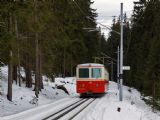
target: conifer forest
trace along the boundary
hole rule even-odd
[[[124,65],[128,65],[132,68],[131,69],[128,73],[128,71],[124,71],[124,83],[129,86],[137,88],[144,96],[152,96],[152,99],[148,101],[147,99],[147,102],[157,108],[160,109],[160,103],[159,105],[160,95],[160,53],[159,55],[160,49],[160,1],[158,0],[141,0],[134,2],[134,6],[133,13],[131,17],[131,20],[128,20],[126,15],[124,15],[124,25],[125,23],[124,32]],[[116,34],[115,34],[113,30],[120,31],[120,23],[119,19],[113,19],[112,30],[109,37],[107,41],[107,49],[106,53],[111,56],[115,58],[116,58],[115,50],[116,52],[117,50],[117,46],[119,45],[119,41],[120,37]]]
[[[98,12],[90,6],[94,3],[92,0],[0,0],[0,66],[8,66],[8,90],[7,99],[12,101],[12,85],[13,81],[20,86],[24,83],[27,88],[31,88],[34,87],[35,94],[38,98],[39,93],[43,87],[42,75],[44,75],[52,79],[53,83],[56,76],[64,77],[75,76],[77,64],[86,63],[104,63],[108,69],[109,73],[111,72],[111,66],[106,59],[103,61],[99,59],[105,54],[117,60],[117,48],[120,42],[120,36],[115,31],[120,32],[120,17],[114,17],[111,28],[107,38],[99,28],[97,21]],[[133,12],[131,17],[126,16],[128,14],[124,14],[124,59],[124,65],[132,67],[130,71],[124,71],[123,77],[125,85],[136,88],[145,96],[151,96],[150,100],[145,101],[157,109],[160,109],[160,0],[136,0],[134,4]],[[117,82],[117,67],[115,62],[113,66],[113,80]],[[25,77],[21,76],[21,71],[23,68],[25,72]],[[94,30],[89,30],[86,28],[98,28]]]

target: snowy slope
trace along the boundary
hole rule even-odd
[[[20,87],[14,83],[13,86],[13,100],[12,102],[8,101],[6,97],[7,93],[7,83],[8,71],[7,66],[3,67],[2,68],[2,80],[0,80],[0,90],[2,94],[1,96],[0,94],[0,117],[3,116],[9,115],[21,112],[28,109],[32,108],[49,103],[55,102],[56,101],[60,99],[76,96],[75,90],[75,78],[69,78],[64,79],[60,78],[56,78],[54,83],[46,80],[47,78],[44,76],[43,75],[44,83],[44,89],[40,92],[38,100],[38,101],[36,104],[35,94],[33,90],[35,88],[26,88],[24,83],[23,85],[22,83],[22,87]],[[64,85],[67,90],[68,90],[69,94],[69,95],[67,94],[62,90],[55,87],[60,85]],[[22,72],[22,73],[24,77],[24,72]],[[67,83],[64,83],[65,82]]]
[[[117,84],[114,82],[110,82],[109,90],[107,94],[106,94],[102,97],[98,98],[96,102],[90,105],[87,110],[82,111],[80,115],[78,116],[76,120],[159,120],[160,118],[160,112],[153,113],[151,107],[145,104],[145,103],[142,99],[141,101],[141,96],[139,92],[136,90],[135,89],[124,86],[123,88],[124,98],[122,102],[119,102],[118,97],[118,93]],[[26,118],[26,114],[32,119],[31,114],[33,114],[33,111],[39,113],[40,115],[33,116],[35,120],[39,120],[40,116],[41,115],[46,116],[50,113],[57,109],[64,107],[62,101],[66,100],[64,99],[63,99],[55,102],[38,107],[34,109],[28,110],[27,110],[25,115],[25,119],[28,119]],[[8,118],[17,117],[23,118],[20,112],[20,114],[15,114],[14,116],[10,116],[2,118],[0,119],[6,119],[8,120]],[[75,98],[76,98],[80,97],[75,95],[75,97],[72,97],[65,99],[69,102],[76,100]],[[57,78],[58,82],[55,83],[60,84],[64,84],[64,81],[65,79],[61,78]],[[66,78],[66,83],[67,85],[67,81],[69,82],[73,80],[73,78]],[[73,93],[75,89],[73,88],[69,90],[74,90],[72,91]],[[120,111],[117,111],[118,108],[120,108]],[[42,111],[42,107],[44,111],[46,112]],[[22,113],[23,115],[25,112],[25,111]],[[128,90],[131,89],[131,91]],[[52,107],[51,109],[49,108]]]
[[[132,88],[130,93],[128,90],[129,90],[129,87],[124,86],[123,89],[123,93],[124,97],[122,102],[119,101],[119,93],[117,88],[117,84],[113,82],[110,82],[109,90],[107,94],[102,98],[99,101],[94,108],[92,108],[88,114],[86,116],[82,117],[83,119],[84,120],[160,120],[160,112],[157,111],[157,113],[153,113],[151,108],[147,105],[145,103],[142,99],[141,101],[141,96],[139,92],[137,90],[133,89]],[[118,113],[117,109],[120,108],[120,110]]]

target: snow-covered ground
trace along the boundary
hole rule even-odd
[[[52,103],[60,99],[65,98],[76,96],[77,96],[74,89],[75,89],[75,78],[64,78],[66,79],[60,78],[56,78],[54,83],[49,81],[48,80],[45,76],[43,77],[44,81],[44,90],[43,88],[39,95],[38,102],[36,102],[35,96],[35,92],[32,90],[35,88],[26,88],[24,83],[23,85],[22,83],[22,87],[20,87],[14,83],[13,86],[13,100],[12,102],[8,101],[6,97],[7,95],[7,80],[8,74],[7,66],[4,67],[2,67],[2,80],[0,80],[0,90],[2,95],[0,95],[0,117],[17,113],[21,112],[28,109],[32,108],[49,103]],[[64,85],[64,86],[67,90],[70,93],[68,94],[66,93],[62,90],[61,89],[57,89],[57,85],[58,87],[60,85]],[[24,74],[23,72],[22,74]]]
[[[13,114],[22,111],[27,110],[25,115],[27,115],[30,117],[34,112],[36,112],[42,115],[46,115],[50,113],[53,109],[56,110],[62,108],[64,104],[65,105],[64,101],[70,102],[75,101],[80,96],[76,94],[75,83],[75,78],[57,78],[55,79],[55,83],[49,82],[48,82],[46,77],[44,77],[44,91],[43,89],[39,96],[38,105],[30,103],[35,95],[34,94],[33,88],[29,89],[24,87],[18,87],[18,86],[14,84],[13,87],[13,102],[9,102],[6,98],[7,86],[7,82],[5,81],[6,77],[4,73],[5,70],[1,70],[4,72],[2,78],[3,76],[3,80],[1,82],[2,86],[3,84],[4,91],[2,97],[0,94],[0,116],[4,116]],[[123,88],[123,100],[121,103],[119,100],[119,92],[117,88],[117,84],[114,82],[112,82],[110,80],[108,93],[104,95],[105,96],[99,98],[85,110],[77,117],[77,120],[160,120],[160,112],[158,111],[153,112],[150,106],[145,103],[142,99],[141,95],[136,89],[125,86]],[[69,94],[69,95],[65,93],[65,92],[55,87],[60,85],[64,85],[67,90],[68,90]],[[20,115],[21,113],[14,115],[14,117]],[[7,117],[0,117],[0,119],[4,119]],[[12,118],[12,116],[10,116],[6,118]],[[38,115],[37,118],[39,118]],[[27,120],[26,116],[25,117]]]
[[[151,107],[145,104],[145,103],[141,98],[141,97],[140,93],[136,90],[132,88],[130,88],[126,86],[123,87],[123,100],[121,103],[119,100],[119,92],[117,88],[117,84],[114,82],[110,82],[109,86],[109,90],[107,94],[102,98],[99,101],[95,106],[95,107],[91,109],[89,113],[85,116],[84,115],[83,120],[160,120],[160,112],[158,111],[155,113],[153,113]],[[118,110],[119,108],[119,112]]]

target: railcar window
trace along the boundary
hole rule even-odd
[[[92,68],[92,78],[101,78],[102,74],[102,70],[99,68]]]
[[[89,78],[89,69],[87,68],[79,68],[79,78]]]

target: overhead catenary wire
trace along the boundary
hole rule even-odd
[[[109,26],[105,25],[101,24],[103,23],[97,22],[95,23],[97,23],[103,27],[113,31],[114,32],[120,35],[120,33],[116,31],[111,29]],[[92,18],[88,17],[87,16],[88,19],[93,20]]]
[[[77,2],[73,0],[73,1],[78,8],[81,12],[83,14],[88,17],[85,17],[89,19],[93,21],[95,20],[91,18],[92,17],[87,16],[85,12],[81,9]],[[103,23],[97,22],[96,23],[98,24],[116,33],[119,35],[120,35],[120,33],[114,30],[107,26],[102,24]],[[128,45],[127,51],[124,56],[125,57],[127,55],[129,48],[131,40],[131,30],[130,32],[130,37]]]
[[[94,19],[86,15],[87,14],[83,11],[75,0],[73,0],[74,3],[81,12],[81,13],[85,15],[87,19],[91,19],[89,20],[95,21]],[[108,29],[113,31],[114,32],[120,35],[120,33],[116,31],[111,29],[109,26],[105,25],[104,25],[101,23],[96,21],[97,25],[98,24]]]
[[[73,0],[74,3],[78,8],[81,12],[82,13],[87,16],[85,17],[89,19],[93,21],[94,21],[94,19],[86,15],[87,14],[83,11],[75,0]],[[120,35],[120,33],[114,30],[112,30],[110,26],[104,25],[101,23],[96,21],[96,23],[110,30],[111,30]],[[139,19],[136,21],[139,22],[141,18],[142,18],[144,14],[146,9],[148,6],[150,2],[148,0],[148,3],[145,8]],[[111,16],[110,15],[110,17],[111,17]],[[112,17],[113,17],[113,16],[112,15]]]
[[[81,13],[85,15],[87,19],[89,19],[93,21],[95,21],[94,19],[86,15],[87,14],[83,11],[75,0],[73,0],[74,3],[81,12]],[[120,34],[120,33],[114,30],[110,27],[106,25],[104,25],[101,23],[96,21],[96,23],[102,26],[103,27],[108,29],[118,34],[119,36]],[[146,11],[146,9],[149,5],[150,1],[149,3],[149,0],[143,12],[137,21],[134,25],[137,24],[138,24],[138,23],[142,18]],[[131,40],[132,30],[130,32],[130,39],[129,40],[127,49],[125,54],[124,57],[127,55],[130,47]]]

